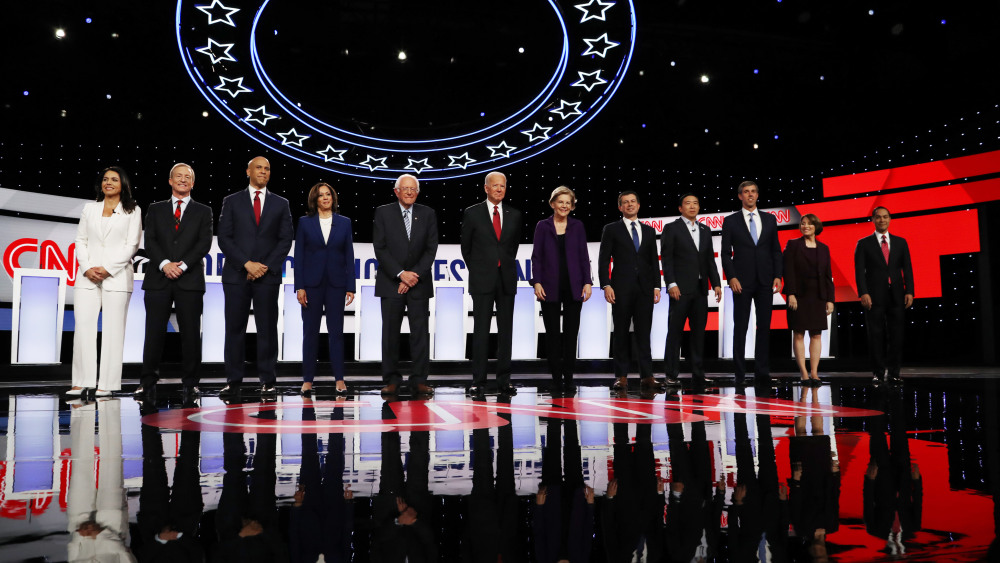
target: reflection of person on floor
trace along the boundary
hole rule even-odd
[[[328,449],[321,471],[316,434],[302,434],[302,457],[299,482],[290,513],[289,534],[291,560],[296,563],[315,563],[322,554],[326,562],[344,562],[351,561],[354,505],[350,483],[345,487],[343,478],[345,463],[345,436],[341,433],[330,433],[327,439]],[[303,399],[303,420],[316,421],[316,413],[310,398]],[[343,420],[343,408],[333,408],[332,420]]]
[[[769,415],[756,415],[758,469],[756,475],[754,469],[754,459],[748,432],[746,413],[734,414],[735,426],[737,469],[737,487],[733,494],[733,504],[730,508],[728,524],[731,559],[735,561],[787,561],[787,551],[789,518],[787,502],[787,486],[779,485]]]
[[[473,487],[468,500],[468,515],[461,546],[462,560],[487,563],[524,561],[525,557],[524,536],[518,525],[518,505],[514,474],[513,447],[513,433],[509,413],[497,413],[509,423],[497,428],[496,474],[494,479],[493,454],[488,429],[474,429],[472,441]]]
[[[606,498],[601,511],[601,524],[608,561],[629,561],[643,557],[645,561],[660,561],[663,557],[664,545],[663,512],[664,508],[663,483],[657,476],[651,439],[651,424],[637,424],[634,444],[629,443],[628,424],[614,423],[613,467],[614,477],[608,485]]]
[[[666,547],[671,561],[684,562],[703,562],[716,558],[721,534],[720,526],[725,488],[724,482],[720,480],[714,494],[712,486],[713,469],[704,421],[691,424],[691,443],[685,443],[681,424],[667,424],[672,480],[666,519]]]
[[[798,537],[804,541],[809,556],[814,560],[822,560],[827,557],[826,536],[839,530],[839,500],[841,480],[839,462],[833,457],[830,436],[824,435],[822,415],[814,415],[810,417],[811,435],[806,434],[806,416],[795,417],[794,434],[789,441],[789,453],[792,475],[788,482],[790,489],[789,493],[791,521]],[[819,388],[802,387],[800,399],[802,403],[819,401]]]
[[[542,563],[554,563],[558,561],[582,562],[590,561],[594,524],[594,490],[584,483],[581,451],[576,420],[547,419],[546,442],[542,452],[542,480],[536,498],[532,521],[534,536],[536,560]],[[565,446],[561,448],[563,439],[561,430],[565,426]]]
[[[276,477],[276,452],[277,434],[257,433],[252,458],[252,471],[248,475],[244,472],[247,462],[243,433],[224,433],[223,437],[224,467],[223,487],[216,516],[216,527],[219,539],[218,551],[212,561],[255,562],[274,562],[287,561],[288,557],[277,527],[277,510],[275,493]],[[258,418],[275,418],[275,411],[261,411]]]
[[[141,429],[143,451],[142,484],[139,495],[139,508],[137,519],[141,535],[138,552],[142,561],[168,562],[191,561],[204,561],[205,555],[198,534],[204,506],[200,484],[200,431],[187,430],[181,431],[180,446],[175,466],[172,489],[168,484],[162,437],[158,427],[143,424]]]
[[[431,495],[429,491],[429,431],[411,431],[410,436],[410,449],[405,480],[401,453],[399,432],[382,432],[381,437],[381,467],[379,491],[373,502],[373,514],[371,546],[371,561],[410,562],[438,561],[438,549],[431,522]],[[382,411],[383,420],[394,418],[389,402],[385,402]]]
[[[873,418],[869,433],[870,461],[865,474],[863,490],[863,514],[866,530],[869,534],[886,541],[885,550],[891,555],[901,555],[905,553],[904,541],[910,539],[921,527],[922,505],[922,481],[918,465],[911,462],[901,394],[890,390],[892,397],[881,408],[886,414]],[[887,442],[886,435],[887,430],[890,435]]]
[[[105,399],[96,404],[73,405],[70,418],[72,462],[67,503],[68,528],[70,535],[68,547],[68,561],[135,562],[135,558],[126,545],[128,530],[128,516],[123,474],[120,403],[118,399]],[[94,426],[97,413],[99,417],[98,439],[100,455],[95,457]]]

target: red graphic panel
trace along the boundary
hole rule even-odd
[[[1000,150],[985,153],[927,163],[823,179],[824,197],[833,197],[913,186],[923,184],[947,181],[993,173],[1000,171]]]
[[[978,252],[980,248],[977,210],[971,210],[942,213],[923,216],[891,219],[889,232],[905,238],[909,246],[914,274],[915,298],[942,297],[940,265],[940,257],[954,254]],[[837,302],[857,300],[854,261],[854,253],[857,242],[860,238],[874,233],[874,228],[870,222],[851,225],[841,225],[826,227],[818,238],[830,247],[834,281],[836,288]],[[797,230],[785,230],[778,233],[783,249],[788,240],[800,236]],[[824,216],[817,215],[822,220],[826,220]],[[908,194],[911,199],[915,194]],[[821,205],[835,205],[830,203]]]
[[[953,185],[837,201],[798,205],[795,207],[802,215],[812,213],[825,222],[849,219],[869,220],[873,211],[877,206],[884,206],[895,215],[943,208],[977,204],[991,201],[1000,200],[1000,179],[992,179]]]

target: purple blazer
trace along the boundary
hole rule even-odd
[[[534,234],[531,267],[532,276],[529,282],[532,286],[537,283],[541,284],[546,293],[545,302],[560,302],[559,287],[559,259],[554,216],[538,221]],[[566,239],[567,262],[569,277],[569,285],[572,292],[571,300],[582,301],[583,286],[592,283],[590,262],[585,229],[581,221],[570,217],[567,218]]]

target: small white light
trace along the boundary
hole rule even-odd
[[[754,143],[753,145],[753,149],[755,149],[755,150],[759,148],[759,147],[758,143]]]
[[[644,76],[644,71],[642,70],[640,70],[639,73],[640,76]]]
[[[407,60],[407,56],[405,52],[406,51],[399,51],[398,56],[398,60],[403,61]]]
[[[119,38],[119,34],[116,32],[115,32],[111,34],[111,37],[115,39]]]
[[[523,54],[524,53],[524,49],[523,47],[519,47],[518,50],[518,52]]]
[[[111,94],[107,94],[106,97],[106,99],[110,100],[111,98]]]
[[[209,116],[209,112],[207,111],[203,111],[202,113],[202,117],[207,118]]]
[[[869,17],[874,15],[874,11],[875,10],[871,9],[868,12]]]
[[[66,34],[65,30],[62,28],[57,28],[55,31],[55,36],[57,39],[61,39],[65,38]]]
[[[62,117],[66,117],[67,115],[67,110],[64,109],[60,111],[60,116]]]
[[[676,142],[674,142],[673,145],[674,148],[677,148],[678,147],[678,143]]]
[[[703,83],[708,83],[709,81],[709,77],[706,75],[701,75],[700,80]]]
[[[675,67],[676,66],[676,62],[675,61],[671,61],[670,64],[671,67]]]

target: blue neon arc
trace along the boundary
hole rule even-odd
[[[362,135],[334,127],[301,110],[282,93],[263,69],[256,46],[256,28],[268,0],[263,0],[256,10],[240,8],[245,15],[254,14],[251,26],[239,19],[232,27],[205,25],[203,13],[186,0],[177,0],[176,31],[178,46],[187,73],[203,96],[223,118],[252,139],[289,158],[331,172],[367,178],[390,179],[403,172],[418,173],[422,179],[449,179],[483,173],[496,167],[521,162],[565,141],[589,122],[605,107],[619,87],[632,59],[637,25],[633,0],[609,1],[599,17],[587,16],[569,32],[564,15],[554,0],[546,0],[557,16],[563,36],[562,53],[554,73],[542,91],[520,110],[483,128],[465,134],[426,140],[395,140]],[[224,73],[208,62],[207,52],[194,50],[209,43],[233,44],[231,56],[237,60],[223,71],[228,79],[243,75],[247,88],[225,99],[213,88]],[[597,60],[592,57],[570,57],[568,53],[603,33],[616,35],[628,25],[628,41],[614,35],[611,56]],[[279,119],[267,119],[265,124],[251,121],[240,113],[260,110]],[[240,60],[249,60],[253,69],[252,75],[235,68]],[[186,46],[183,35],[189,35],[199,44]],[[576,113],[554,111],[555,107],[572,107]],[[585,76],[598,77],[599,81],[583,84]],[[287,142],[293,130],[297,145]],[[326,161],[330,154],[337,154],[340,160]],[[614,25],[610,24],[604,14],[613,15]],[[229,0],[238,6],[241,0]]]
[[[257,43],[257,30],[260,18],[271,0],[264,0],[255,15],[250,34],[250,50],[251,60],[255,73],[269,96],[290,116],[317,133],[328,135],[342,142],[377,150],[386,150],[385,147],[371,146],[364,144],[368,142],[397,143],[405,145],[399,149],[411,152],[429,152],[441,150],[453,150],[487,140],[505,132],[529,119],[531,115],[541,109],[562,80],[568,63],[569,53],[569,44],[566,23],[554,1],[548,1],[558,20],[563,37],[562,47],[558,65],[542,91],[526,105],[509,116],[481,129],[462,135],[417,141],[374,137],[355,133],[329,124],[303,110],[290,100],[279,90],[265,70],[260,59]],[[439,145],[481,134],[500,127],[507,123],[506,128],[474,141],[446,146]],[[435,145],[426,149],[418,149],[415,145]],[[362,142],[351,140],[353,138],[365,140]]]

